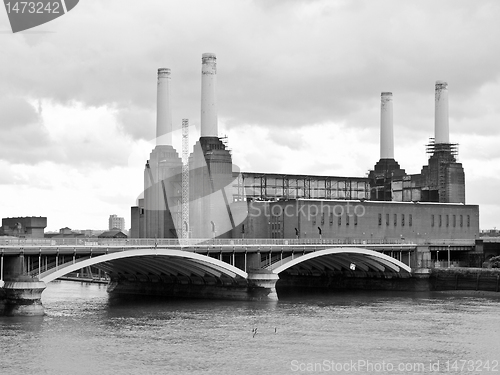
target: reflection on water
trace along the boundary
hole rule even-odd
[[[358,361],[397,363],[423,363],[426,367],[422,373],[437,373],[430,370],[430,365],[439,361],[442,372],[445,361],[476,360],[499,360],[500,334],[499,298],[494,298],[430,293],[378,292],[342,292],[287,296],[276,302],[138,299],[134,300],[108,299],[105,286],[67,282],[54,282],[42,293],[46,316],[33,318],[0,318],[0,348],[2,355],[2,374],[202,374],[274,374],[307,373],[307,364]],[[326,367],[317,367],[315,373],[328,371]],[[357,368],[357,373],[370,373]]]

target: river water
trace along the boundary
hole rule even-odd
[[[47,313],[42,317],[0,317],[0,374],[235,374],[388,373],[400,374],[439,373],[500,373],[500,298],[436,293],[402,293],[370,291],[288,296],[277,302],[252,302],[197,300],[144,300],[126,301],[107,298],[106,286],[59,281],[50,283],[41,297]]]

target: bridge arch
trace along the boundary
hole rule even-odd
[[[345,269],[354,271],[351,267],[367,272],[369,271],[395,274],[405,277],[411,275],[411,268],[400,261],[396,259],[377,251],[367,249],[350,247],[332,247],[292,258],[291,257],[267,267],[267,269],[276,274],[280,273],[295,266],[309,263],[313,267],[317,268],[322,267],[329,268],[333,270],[340,270]]]
[[[89,266],[95,266],[107,270],[119,269],[132,270],[143,272],[149,272],[158,274],[164,272],[168,274],[175,272],[188,276],[192,274],[200,276],[207,275],[218,278],[222,276],[226,276],[234,279],[239,277],[247,279],[248,274],[244,271],[220,260],[201,254],[181,250],[169,249],[142,248],[101,255],[80,261],[62,264],[45,272],[40,274],[39,280],[48,283],[71,272],[76,271]]]

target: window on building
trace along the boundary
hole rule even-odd
[[[332,225],[334,221],[333,217],[334,219],[334,217],[333,213],[330,213],[330,217],[329,221],[330,225]]]
[[[456,228],[456,216],[454,213],[453,218],[452,222],[454,228],[455,226]]]
[[[341,216],[338,216],[338,226],[341,226],[342,223]]]
[[[321,225],[324,225],[325,219],[325,214],[323,211],[321,218]]]
[[[442,215],[439,215],[439,227],[443,226],[442,225]]]
[[[412,224],[412,214],[409,214],[409,225],[411,228]]]
[[[397,214],[394,214],[394,226],[397,226]]]
[[[460,215],[460,227],[463,227],[463,215]]]
[[[449,227],[449,216],[447,213],[446,218],[446,227]]]
[[[402,214],[401,217],[401,226],[405,226],[405,214]]]
[[[346,212],[346,225],[349,225],[349,216]]]
[[[431,226],[434,227],[435,223],[435,219],[434,221],[435,218],[433,213],[431,216]]]
[[[380,212],[378,215],[378,225],[381,226],[382,224],[382,215]]]
[[[354,218],[354,224],[355,226],[358,225],[358,217],[355,213]]]
[[[467,227],[470,227],[470,215],[467,215]]]
[[[390,215],[388,214],[386,214],[386,226],[389,226],[390,222]]]

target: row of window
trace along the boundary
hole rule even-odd
[[[464,226],[464,215],[449,215],[450,214],[442,215],[437,215],[431,214],[431,227],[436,226],[436,220],[435,216],[437,216],[438,227],[443,227],[443,216],[446,227],[451,227],[449,226],[457,227],[457,216],[458,216],[459,226],[462,227]],[[406,214],[400,214],[400,224],[403,228],[405,225]],[[411,227],[413,225],[413,221],[412,214],[408,214],[407,217],[408,220],[407,225]],[[390,225],[390,214],[386,213],[385,216],[385,225],[388,226]],[[398,225],[398,214],[393,214],[393,225],[396,226]],[[383,219],[382,213],[378,213],[378,225],[382,226]],[[470,215],[466,215],[466,223],[467,227],[470,227]]]
[[[287,189],[280,187],[266,187],[261,189],[260,187],[244,187],[244,190],[234,184],[233,189],[233,195],[238,198],[243,196],[247,198],[256,197],[272,197],[292,199],[302,198],[331,199],[369,199],[369,192],[362,190],[333,190],[329,191],[320,189],[308,189],[301,187],[291,187]]]
[[[431,228],[436,226],[440,227],[444,226],[449,227],[465,226],[470,227],[470,215],[452,215],[448,214],[444,215],[438,214],[440,215],[431,214]],[[391,220],[391,214],[387,213],[385,215],[385,226],[393,225],[395,227],[399,225],[402,227],[406,226],[413,227],[413,214],[392,214],[392,223]],[[354,214],[340,216],[330,213],[329,218],[329,225],[332,226],[336,220],[338,226],[342,226],[343,222],[346,226],[353,225],[358,225],[358,215]],[[316,216],[312,217],[311,223],[313,227],[325,224],[325,214],[323,213],[320,217]],[[382,227],[384,218],[382,213],[378,213],[378,225]],[[276,222],[272,224],[272,230],[280,230],[281,226],[279,222]]]
[[[358,215],[354,214],[346,214],[344,217],[344,221],[347,226],[351,223],[354,225],[358,225]],[[334,217],[337,217],[337,225],[341,227],[343,219],[341,215],[335,215],[332,213],[330,213],[329,218],[329,224],[330,226],[334,224]],[[313,227],[316,226],[317,222],[317,217],[313,216],[311,221]],[[323,213],[320,220],[320,224],[323,225],[325,224],[325,214]]]
[[[401,224],[402,227],[404,227],[406,223],[405,221],[406,217],[405,214],[400,214]],[[413,219],[412,214],[408,214],[408,220],[407,225],[411,227],[413,224]],[[393,222],[394,226],[398,226],[398,214],[393,214]],[[390,225],[390,214],[387,213],[385,219],[385,225],[388,226]],[[382,224],[382,215],[380,212],[378,215],[378,225],[381,226]]]
[[[439,214],[441,215],[436,215],[437,217],[438,226],[441,227],[443,226],[443,216],[444,216],[444,219],[446,227],[450,227],[450,218],[451,220],[451,225],[454,227],[458,226],[457,225],[457,215],[453,214],[454,215],[444,215]],[[459,226],[462,227],[464,226],[464,215],[459,215]],[[431,225],[433,228],[436,224],[435,216],[433,213],[431,216]],[[470,215],[466,215],[466,223],[467,227],[470,227]]]

